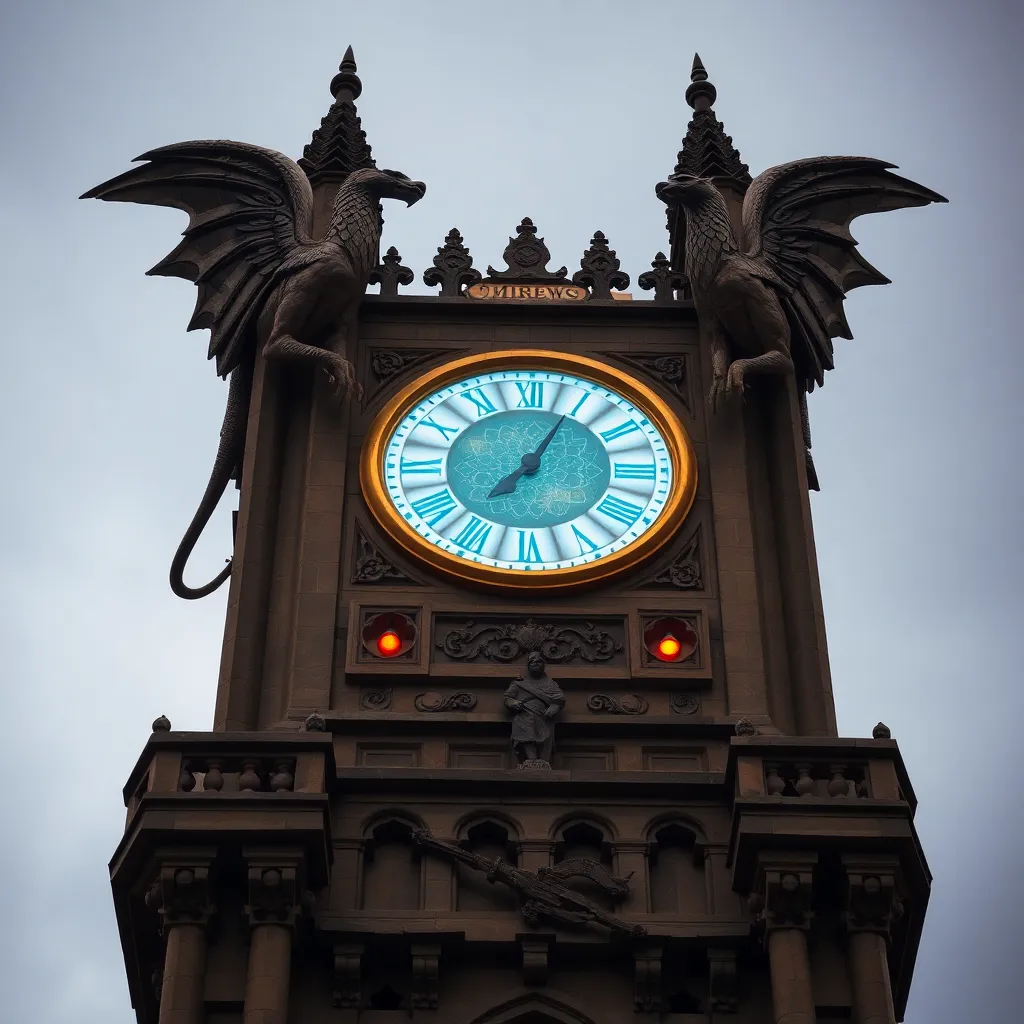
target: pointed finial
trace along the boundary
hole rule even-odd
[[[351,44],[346,50],[339,68],[339,73],[331,80],[330,89],[336,102],[353,101],[361,94],[362,85],[357,73],[357,68]]]
[[[170,731],[171,727],[171,722],[165,715],[161,715],[156,719],[154,720],[151,727],[153,732],[161,732]]]
[[[876,739],[891,739],[891,731],[888,726],[881,722],[878,722],[872,730],[872,736]]]
[[[717,90],[708,80],[708,74],[701,61],[699,55],[695,53],[691,73],[691,85],[686,89],[685,96],[686,101],[696,112],[710,110],[717,96]]]

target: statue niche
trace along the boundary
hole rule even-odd
[[[706,914],[707,908],[703,859],[696,856],[696,835],[692,830],[679,823],[670,823],[658,828],[651,838],[648,857],[651,912],[685,916]]]
[[[515,911],[518,907],[518,901],[514,892],[506,887],[495,885],[484,874],[463,864],[456,864],[456,879],[457,889],[456,904],[458,910]],[[506,827],[493,820],[484,820],[470,827],[458,845],[477,855],[492,861],[500,859],[516,867],[518,861]]]
[[[362,908],[369,910],[419,910],[421,905],[421,861],[412,840],[412,826],[402,820],[392,819],[377,825],[366,839],[363,854],[362,883]]]

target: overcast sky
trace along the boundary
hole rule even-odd
[[[668,240],[653,185],[670,172],[690,113],[683,99],[693,52],[698,49],[720,94],[715,107],[753,173],[794,158],[842,152],[888,159],[951,203],[856,221],[862,251],[894,284],[855,292],[846,305],[855,340],[837,342],[836,369],[809,402],[821,490],[813,504],[840,733],[865,737],[881,718],[899,741],[921,803],[917,826],[936,879],[907,1019],[912,1024],[1019,1021],[1021,807],[1018,747],[1022,717],[1020,312],[1021,6],[1008,0],[869,2],[402,3],[7,0],[2,17],[0,156],[4,373],[0,373],[4,447],[0,641],[6,668],[0,708],[5,805],[0,896],[0,1016],[18,1024],[125,1024],[132,1020],[105,869],[124,823],[120,789],[158,713],[182,729],[210,727],[226,592],[192,604],[172,598],[166,583],[168,561],[206,483],[226,392],[205,358],[206,332],[185,333],[195,296],[188,283],[142,275],[173,247],[186,219],[175,211],[76,200],[150,147],[196,138],[237,138],[298,156],[329,105],[328,85],[346,45],[353,43],[365,89],[358,108],[378,162],[428,182],[427,198],[409,211],[392,204],[384,234],[419,276],[453,224],[462,231],[479,267],[496,262],[520,218],[532,216],[558,265],[575,267],[595,228],[604,230],[634,281]],[[196,570],[218,567],[229,552],[229,522],[223,510],[197,553]]]

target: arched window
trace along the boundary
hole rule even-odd
[[[517,906],[516,896],[507,886],[489,882],[485,873],[460,863],[457,867],[457,909],[462,910],[515,910]],[[488,861],[499,859],[515,864],[515,854],[507,828],[495,820],[484,820],[468,828],[460,845]]]
[[[396,818],[379,823],[372,831],[364,846],[363,869],[362,904],[364,909],[383,910],[416,910],[420,908],[421,872],[420,860],[411,839],[411,825]]]
[[[651,908],[653,913],[673,913],[681,916],[706,913],[706,898],[703,859],[695,854],[696,833],[680,823],[670,823],[658,828],[653,835],[649,850]]]
[[[558,864],[571,859],[582,859],[595,861],[611,869],[611,853],[605,832],[596,825],[589,822],[581,821],[566,825],[560,831],[559,841],[555,848],[555,860]],[[613,898],[596,883],[588,879],[573,879],[573,887],[606,909],[613,910]]]

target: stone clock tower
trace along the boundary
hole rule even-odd
[[[297,166],[278,154],[227,142],[169,146],[89,195],[180,207],[192,217],[182,245],[153,271],[197,281],[196,327],[206,327],[231,394],[212,482],[171,572],[176,591],[196,597],[181,576],[191,546],[230,479],[240,486],[214,731],[183,734],[160,718],[126,785],[127,827],[109,868],[136,1018],[159,1024],[423,1024],[787,1022],[902,1021],[930,885],[914,826],[915,798],[896,744],[881,724],[870,740],[837,737],[808,496],[816,484],[803,397],[830,364],[831,336],[847,334],[841,296],[854,285],[881,282],[845,230],[854,215],[941,199],[869,160],[825,157],[772,169],[753,182],[712,109],[715,91],[697,60],[686,97],[694,111],[674,173],[657,193],[669,206],[669,240],[629,295],[630,280],[600,230],[582,253],[579,270],[554,269],[538,227],[525,218],[510,237],[502,269],[479,270],[454,227],[421,277],[435,294],[401,293],[415,278],[394,248],[379,256],[380,200],[419,200],[423,185],[375,164],[354,108],[361,86],[350,50],[331,86],[335,101]]]

